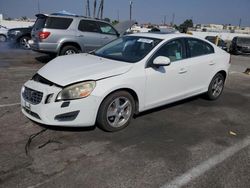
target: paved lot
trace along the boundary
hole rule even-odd
[[[0,187],[92,187],[97,188],[112,187],[143,187],[177,187],[200,188],[204,187],[213,188],[245,188],[250,187],[250,98],[250,76],[240,73],[250,65],[250,57],[232,56],[232,69],[223,94],[219,100],[212,102],[196,97],[141,114],[125,130],[115,133],[107,133],[97,129],[45,129],[30,121],[21,114],[19,104],[19,94],[22,84],[50,59],[35,52],[8,49],[1,45],[0,50]],[[39,131],[44,131],[28,142],[30,137]]]

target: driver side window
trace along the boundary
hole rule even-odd
[[[156,57],[161,56],[167,57],[169,58],[171,62],[173,62],[184,59],[186,56],[185,49],[183,43],[181,39],[177,39],[172,41],[171,41],[165,44],[155,53],[151,59],[150,63],[151,65],[153,61]]]

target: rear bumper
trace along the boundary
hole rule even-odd
[[[32,50],[35,51],[43,53],[58,53],[57,49],[58,45],[57,43],[52,43],[38,42],[32,41],[30,44]]]

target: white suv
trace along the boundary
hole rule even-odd
[[[34,121],[44,124],[59,126],[91,126],[96,124],[103,129],[107,131],[117,131],[127,126],[134,114],[156,107],[160,106],[189,97],[200,94],[205,93],[208,99],[215,100],[221,95],[230,64],[230,56],[228,53],[207,41],[187,35],[179,34],[161,34],[145,33],[143,34],[135,34],[122,37],[110,43],[91,54],[80,54],[68,56],[58,57],[47,64],[34,75],[32,79],[26,82],[22,88],[21,97],[22,112],[26,116]]]

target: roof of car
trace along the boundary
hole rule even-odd
[[[167,34],[163,33],[137,33],[135,34],[131,34],[131,36],[147,37],[151,38],[155,38],[162,39],[162,40],[174,38],[181,37],[191,37],[198,38],[193,36],[192,35],[179,33],[171,33]]]
[[[105,20],[101,19],[88,17],[76,15],[70,15],[64,14],[66,15],[62,14],[53,13],[51,14],[36,14],[36,17],[44,17],[42,16],[47,17],[53,17],[68,18],[83,19],[97,21],[106,22]]]

